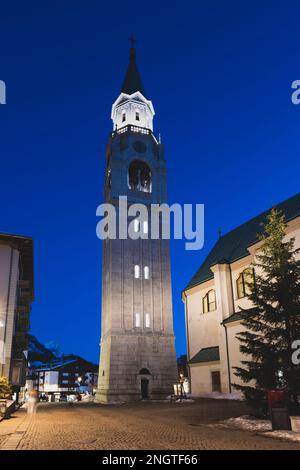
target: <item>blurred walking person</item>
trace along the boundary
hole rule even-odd
[[[27,404],[27,411],[28,415],[33,416],[36,414],[36,410],[38,401],[38,392],[35,390],[31,390],[29,394],[29,396]]]

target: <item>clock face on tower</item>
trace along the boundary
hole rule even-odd
[[[147,147],[145,143],[141,141],[138,141],[134,142],[133,146],[134,150],[138,153],[145,153],[147,149]]]

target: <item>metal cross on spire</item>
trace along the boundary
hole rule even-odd
[[[133,34],[131,34],[130,38],[129,36],[129,41],[132,49],[133,48],[135,47],[136,40]]]

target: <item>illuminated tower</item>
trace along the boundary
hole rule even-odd
[[[169,240],[150,240],[151,218],[148,222],[137,224],[136,229],[145,238],[118,240],[107,239],[103,241],[102,290],[102,325],[99,381],[96,399],[101,402],[136,401],[142,399],[155,399],[164,398],[172,392],[172,385],[177,379],[173,326],[169,245]],[[120,94],[112,107],[113,131],[110,135],[106,151],[105,200],[115,206],[118,214],[118,196],[127,196],[129,206],[134,203],[142,203],[149,207],[151,203],[159,204],[167,201],[166,188],[166,166],[162,144],[158,140],[153,133],[153,118],[155,113],[152,103],[146,96],[135,61],[135,49],[131,46],[129,65]]]

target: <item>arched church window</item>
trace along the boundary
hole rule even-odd
[[[208,313],[208,312],[216,310],[216,298],[215,291],[214,289],[210,289],[202,299],[203,313]]]
[[[130,164],[128,172],[128,184],[130,189],[137,191],[147,192],[151,192],[151,171],[148,165],[144,162],[136,160]]]
[[[135,114],[136,121],[139,121],[140,119],[140,114],[137,110]]]
[[[239,299],[247,296],[250,295],[252,286],[254,282],[254,269],[252,268],[247,268],[243,270],[238,277],[236,282],[237,286],[237,294]]]

